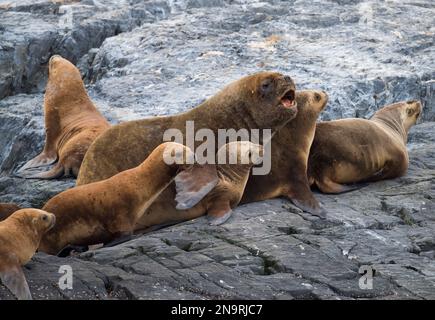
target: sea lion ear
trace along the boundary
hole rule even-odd
[[[3,284],[20,300],[32,300],[32,298],[29,287],[24,274],[20,265],[18,263],[12,265],[4,271],[0,271],[0,278]]]
[[[176,195],[175,199],[177,203],[176,210],[183,210],[191,208],[199,202],[215,187],[218,182],[217,170],[215,165],[208,164],[202,165],[196,164],[191,167],[181,172],[175,177],[176,191]]]

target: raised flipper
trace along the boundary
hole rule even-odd
[[[323,193],[329,193],[333,194],[344,193],[354,191],[362,188],[368,185],[368,183],[357,183],[349,185],[345,185],[334,182],[331,180],[326,178],[322,180],[324,181],[316,181],[316,184]]]
[[[197,165],[197,164],[181,172],[175,177],[176,191],[175,201],[177,202],[176,210],[185,210],[193,207],[199,202],[215,187],[219,180],[217,175],[217,171],[215,165]]]
[[[10,265],[6,265],[3,271],[0,271],[0,278],[3,284],[20,300],[32,300],[32,298],[29,287],[22,269],[20,265],[16,261],[16,263]]]
[[[224,223],[231,217],[232,213],[232,209],[231,209],[229,201],[221,201],[217,201],[212,203],[211,208],[210,206],[207,213],[207,217],[209,221],[210,225],[220,225]]]
[[[57,163],[52,169],[44,172],[35,172],[28,170],[15,173],[16,176],[27,179],[55,179],[64,176],[65,172],[64,166],[60,163]]]
[[[53,164],[57,161],[57,155],[55,154],[50,155],[45,152],[43,152],[31,160],[30,160],[22,167],[16,173],[20,173],[29,169],[47,166]]]

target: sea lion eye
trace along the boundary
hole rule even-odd
[[[412,115],[414,111],[412,111],[414,110],[410,108],[408,109],[407,110],[407,115],[410,116]]]
[[[268,79],[264,80],[261,84],[261,91],[264,93],[268,92],[268,90],[269,92],[272,86],[272,81],[271,79]]]
[[[315,99],[317,102],[321,101],[321,97],[320,94],[316,93],[315,94]]]
[[[48,216],[47,215],[43,215],[42,218],[43,221],[47,221],[48,220]]]

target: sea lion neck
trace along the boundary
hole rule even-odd
[[[408,143],[407,142],[407,133],[403,125],[403,123],[400,117],[400,113],[396,110],[387,112],[381,110],[376,113],[370,120],[380,124],[385,128],[390,129],[394,133],[400,137],[404,144]]]

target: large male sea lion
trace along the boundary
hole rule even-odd
[[[216,155],[216,159],[221,159],[222,163],[218,163],[215,165],[219,179],[216,185],[199,203],[194,206],[190,205],[186,206],[175,185],[170,185],[156,200],[145,213],[137,223],[135,227],[136,231],[140,232],[148,229],[193,219],[201,216],[207,214],[209,220],[212,225],[218,225],[224,223],[231,215],[232,211],[239,203],[241,198],[252,167],[260,163],[263,158],[263,146],[246,141],[235,141],[222,146],[218,151]],[[180,177],[189,172],[182,172],[177,176],[176,181]]]
[[[70,246],[84,246],[109,242],[118,238],[131,234],[137,221],[155,199],[173,180],[179,170],[184,170],[177,177],[177,194],[181,199],[185,199],[190,205],[194,205],[204,197],[216,184],[218,180],[215,167],[192,165],[195,154],[188,148],[175,142],[168,142],[160,145],[137,167],[122,172],[108,179],[101,181],[69,189],[55,196],[44,205],[43,210],[51,212],[56,215],[57,225],[43,237],[38,250],[51,254],[57,254],[64,248]],[[174,163],[168,164],[165,159],[167,154],[173,154],[176,159],[182,159]],[[193,197],[194,201],[190,201]]]
[[[44,100],[45,128],[46,136],[45,145],[42,153],[28,162],[18,171],[16,175],[26,178],[52,179],[70,175],[77,176],[84,156],[92,142],[103,132],[109,128],[109,124],[97,109],[89,97],[84,86],[79,70],[71,63],[60,56],[56,55],[50,58],[49,65],[49,73]],[[56,165],[49,171],[36,173],[28,169],[50,165],[54,163],[58,161]]]
[[[122,123],[111,128],[95,140],[86,154],[77,181],[77,185],[82,185],[108,178],[119,172],[136,166],[144,160],[156,146],[163,141],[164,132],[169,129],[178,129],[186,137],[186,121],[194,121],[195,128],[210,128],[217,137],[218,129],[231,128],[235,130],[244,129],[268,129],[277,130],[296,116],[297,110],[294,100],[295,96],[295,85],[291,78],[278,73],[268,72],[261,72],[243,78],[228,85],[221,91],[194,109],[178,115],[156,117]],[[195,141],[195,147],[202,143]],[[216,142],[215,153],[219,147]]]
[[[400,102],[386,106],[376,112],[369,120],[363,119],[344,119],[318,123],[309,158],[308,175],[311,184],[315,184],[323,193],[339,193],[352,190],[356,187],[348,184],[363,182],[369,182],[398,177],[404,175],[408,169],[407,135],[408,131],[417,121],[423,108],[419,101],[413,101]]]
[[[21,209],[18,205],[11,203],[0,203],[0,221],[1,221],[5,219],[11,215],[13,213]]]
[[[0,222],[0,278],[2,283],[19,299],[32,299],[30,291],[21,266],[26,264],[32,258],[38,247],[43,234],[53,227],[55,223],[55,215],[38,209],[22,209],[15,212],[5,220]]]
[[[305,90],[296,92],[296,99],[298,111],[296,118],[287,124],[275,134],[272,140],[271,158],[272,164],[271,172],[267,175],[251,175],[248,181],[241,203],[246,203],[264,200],[282,196],[288,198],[297,206],[303,210],[323,217],[325,213],[311,191],[307,178],[307,171],[309,151],[315,134],[316,122],[320,113],[326,105],[328,100],[328,96],[324,91],[310,90]]]

